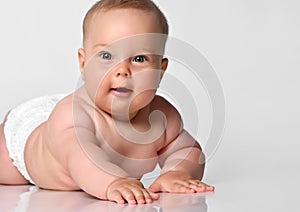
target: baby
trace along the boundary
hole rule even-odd
[[[205,159],[200,146],[182,127],[182,120],[177,110],[167,101],[155,93],[169,62],[163,55],[168,32],[168,24],[163,14],[151,0],[103,0],[98,2],[88,11],[83,24],[83,47],[78,50],[79,63],[84,83],[70,95],[60,95],[41,97],[25,103],[10,111],[6,116],[0,130],[0,183],[9,185],[34,184],[40,188],[58,190],[82,190],[99,199],[114,201],[118,203],[141,204],[149,203],[159,198],[158,192],[191,193],[213,191],[214,187],[201,182],[204,170]],[[141,177],[155,168],[158,163],[162,169],[160,175],[147,190],[140,181]]]

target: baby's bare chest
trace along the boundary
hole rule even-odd
[[[126,157],[137,159],[147,159],[157,157],[159,152],[164,145],[165,141],[165,132],[153,132],[149,131],[145,132],[141,132],[134,129],[126,129],[114,129],[102,131],[98,131],[96,135],[100,147],[109,153],[115,153],[120,155]]]
[[[100,148],[105,152],[109,159],[109,161],[121,168],[131,177],[139,179],[145,174],[154,170],[158,162],[158,154],[163,142],[163,139],[159,139],[151,143],[138,143],[135,141],[129,140],[126,136],[125,138],[119,134],[110,133],[99,139],[101,140],[99,144]]]
[[[145,159],[153,157],[157,157],[158,153],[163,147],[167,142],[165,141],[166,135],[166,126],[164,117],[146,114],[147,115],[141,114],[133,120],[127,121],[122,121],[110,119],[99,119],[95,126],[96,131],[95,133],[100,147],[109,149],[114,152],[118,153],[126,157],[129,157],[141,159]]]

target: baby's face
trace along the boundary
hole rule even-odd
[[[162,33],[155,14],[133,9],[117,9],[105,12],[101,12],[93,17],[88,26],[86,36],[84,48],[79,50],[79,57],[81,69],[85,83],[86,90],[98,108],[115,116],[133,115],[139,110],[149,104],[154,97],[163,73],[167,66],[167,59],[162,58],[166,36],[151,33]]]

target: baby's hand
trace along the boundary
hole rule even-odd
[[[189,176],[182,172],[176,171],[169,171],[158,177],[149,188],[150,191],[155,192],[160,192],[181,193],[194,193],[199,192],[214,191],[214,187],[206,184],[190,176]]]
[[[139,204],[152,203],[153,200],[157,200],[159,197],[159,195],[152,192],[144,188],[142,183],[138,180],[134,179],[119,179],[111,184],[108,188],[107,192],[107,196],[108,200],[113,201],[114,201],[120,204],[124,204],[126,201],[130,204]]]

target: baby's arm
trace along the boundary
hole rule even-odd
[[[200,146],[194,138],[183,129],[180,132],[178,136],[165,147],[160,151],[159,163],[162,168],[162,173],[165,173],[169,171],[178,171],[186,173],[186,174],[198,179],[201,180],[203,176],[205,165],[205,158]]]
[[[162,169],[161,176],[150,186],[150,190],[155,192],[159,191],[172,192],[198,192],[202,191],[213,190],[214,188],[205,184],[200,181],[203,176],[205,164],[205,157],[199,144],[193,137],[182,128],[182,121],[179,113],[174,107],[165,100],[161,98],[158,103],[162,106],[162,111],[165,115],[167,120],[166,133],[166,139],[164,147],[159,152],[159,163]]]
[[[182,131],[175,140],[171,142],[168,146],[163,149],[164,153],[160,156],[159,162],[162,169],[161,175],[157,178],[155,182],[151,185],[149,189],[154,192],[163,191],[163,192],[182,193],[190,193],[199,192],[210,191],[214,190],[214,187],[207,185],[201,181],[203,175],[204,169],[204,156],[198,143],[184,130]]]
[[[152,202],[153,199],[157,199],[158,195],[151,192],[145,189],[140,181],[136,179],[128,179],[127,174],[124,170],[112,163],[106,153],[97,145],[95,133],[94,133],[92,124],[85,113],[80,114],[80,126],[74,122],[72,106],[67,102],[57,106],[55,110],[51,115],[48,122],[48,130],[51,137],[52,153],[56,160],[62,164],[69,176],[70,176],[80,189],[93,196],[103,200],[110,200],[119,203],[125,203],[126,201],[131,204]],[[93,158],[89,157],[92,153]]]
[[[119,179],[123,177],[126,177],[126,173],[122,170],[109,162],[104,152],[101,152],[100,148],[96,146],[92,148],[97,148],[96,152],[99,156],[100,160],[104,167],[110,167],[111,171],[117,174],[113,175],[108,173],[95,165],[84,151],[80,145],[78,138],[78,133],[82,140],[84,135],[86,140],[80,142],[93,142],[89,139],[93,139],[87,130],[76,128],[71,128],[61,131],[60,140],[67,145],[67,150],[64,152],[66,164],[65,165],[70,176],[80,188],[91,195],[96,197],[100,199],[108,199],[106,191],[110,184]]]
[[[67,166],[71,176],[81,189],[90,194],[100,199],[114,201],[121,204],[127,202],[130,204],[137,204],[151,203],[153,199],[157,199],[159,196],[147,191],[139,180],[127,178],[127,173],[119,167],[109,161],[109,159],[104,151],[98,146],[93,146],[93,141],[88,139],[94,139],[92,134],[89,135],[89,132],[84,132],[84,129],[80,129],[81,133],[85,133],[84,136],[87,140],[84,142],[91,142],[91,146],[97,155],[96,163],[94,163],[88,158],[88,154],[83,151],[78,142],[78,130],[76,128],[77,134],[74,138],[74,132],[72,128],[69,132],[65,131],[66,138],[74,141],[69,151],[67,158],[68,163]]]

